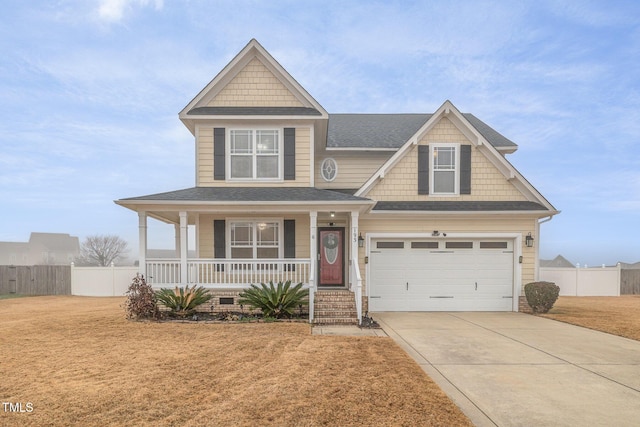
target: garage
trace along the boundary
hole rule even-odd
[[[373,312],[378,311],[509,311],[513,310],[514,260],[513,239],[402,239],[386,238],[372,240],[370,245],[369,260],[370,289],[369,294],[369,310]]]

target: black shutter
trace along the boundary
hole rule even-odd
[[[460,155],[460,194],[471,194],[471,145],[462,145]]]
[[[430,160],[429,155],[429,145],[418,145],[418,194],[429,194],[429,164]]]
[[[284,128],[284,180],[295,180],[295,128]]]
[[[284,219],[284,258],[295,258],[295,220],[288,220]],[[286,271],[295,271],[295,264],[287,264],[286,267]]]
[[[225,180],[225,128],[214,128],[214,180]]]
[[[226,229],[225,220],[214,220],[213,227],[214,225],[214,258],[218,259],[219,258],[223,259],[226,258]],[[216,271],[224,271],[224,266],[220,265]]]

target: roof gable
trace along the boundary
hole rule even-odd
[[[398,150],[354,195],[364,197],[372,197],[370,192],[381,183],[385,176],[389,176],[397,165],[407,163],[408,170],[402,173],[394,174],[410,180],[409,174],[418,174],[416,148],[432,131],[441,132],[436,127],[440,126],[443,120],[453,126],[452,129],[474,147],[493,168],[506,179],[505,183],[511,190],[511,196],[515,195],[524,200],[539,203],[550,211],[556,212],[555,208],[521,175],[470,121],[467,116],[460,113],[450,101],[446,101]],[[413,193],[416,199],[419,199],[417,191]],[[442,138],[446,138],[447,131],[444,131]],[[409,155],[410,162],[403,161]]]
[[[194,116],[242,115],[243,111],[235,109],[237,107],[262,109],[258,114],[265,115],[296,115],[313,110],[317,111],[322,118],[328,117],[326,110],[254,39],[253,38],[216,77],[179,113],[179,117],[192,132]]]

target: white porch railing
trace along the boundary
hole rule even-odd
[[[362,280],[359,267],[357,256],[353,256],[351,264],[350,287],[351,292],[354,292],[355,296],[356,310],[357,314],[358,324],[361,324],[362,320]]]
[[[262,260],[250,259],[189,259],[187,263],[187,284],[197,284],[209,288],[245,288],[252,284],[266,283],[272,280],[274,283],[291,280],[293,284],[301,283],[309,284],[310,270],[310,259],[266,259]],[[181,282],[181,264],[180,259],[148,259],[146,263],[147,281],[155,287],[186,285]]]

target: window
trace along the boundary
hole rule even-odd
[[[259,221],[238,221],[230,223],[230,248],[231,258],[238,259],[272,259],[279,258],[280,228],[279,222]]]
[[[229,161],[230,179],[237,179],[256,180],[271,179],[275,180],[281,178],[280,155],[281,151],[280,146],[280,134],[279,130],[229,130],[229,142],[230,148]]]
[[[321,165],[321,174],[323,179],[328,182],[335,180],[337,173],[337,162],[332,158],[325,158]]]
[[[459,154],[458,144],[433,144],[431,154],[432,162],[430,182],[432,186],[431,190],[431,194],[458,194],[459,190],[458,174]]]
[[[404,247],[404,242],[377,242],[377,247],[378,249],[382,248],[387,249],[403,249]]]

